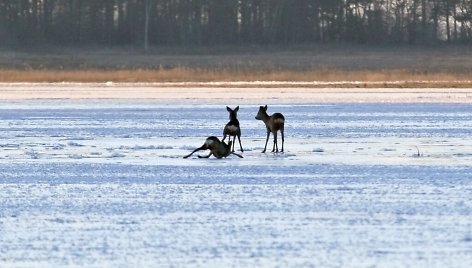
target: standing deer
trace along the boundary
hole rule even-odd
[[[183,157],[183,158],[187,158],[189,157],[196,152],[202,150],[210,150],[210,154],[207,156],[197,156],[200,158],[208,158],[212,155],[219,159],[225,157],[230,156],[228,155],[233,154],[241,158],[243,158],[242,156],[231,151],[231,147],[232,143],[230,140],[228,145],[225,142],[221,141],[216,137],[215,136],[211,136],[207,138],[202,146],[196,149],[191,153],[190,154]]]
[[[231,142],[231,137],[233,137],[232,153],[233,151],[234,153],[234,149],[236,138],[237,137],[239,141],[240,147],[241,152],[243,152],[243,148],[242,147],[240,138],[241,134],[241,131],[239,122],[237,118],[237,113],[239,110],[239,106],[238,106],[233,110],[227,106],[226,108],[229,113],[229,120],[230,120],[225,126],[223,132],[223,137],[222,141],[226,140],[226,136],[229,136],[229,142]]]
[[[277,131],[280,130],[282,139],[282,147],[280,152],[284,152],[284,124],[285,120],[284,116],[280,113],[275,113],[270,116],[267,113],[267,105],[263,106],[260,106],[259,111],[254,119],[261,120],[265,123],[267,131],[267,136],[265,145],[264,149],[261,153],[265,153],[270,134],[273,133],[274,139],[273,148],[272,152],[279,152],[278,148],[277,139]]]

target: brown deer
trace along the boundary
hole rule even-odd
[[[239,106],[237,106],[234,110],[226,106],[226,108],[229,113],[229,120],[230,120],[225,126],[223,132],[223,137],[222,141],[224,141],[228,135],[229,137],[229,142],[231,142],[231,137],[233,137],[232,153],[233,151],[234,153],[234,148],[236,141],[236,137],[238,138],[241,152],[243,152],[243,148],[242,147],[240,138],[241,134],[241,131],[239,122],[237,118],[237,113],[239,110]]]
[[[212,155],[213,155],[217,158],[221,158],[229,156],[231,154],[233,154],[241,158],[243,158],[244,157],[231,151],[231,147],[232,143],[230,140],[228,145],[225,142],[221,141],[216,137],[215,136],[211,136],[207,138],[202,146],[196,149],[191,153],[190,154],[183,157],[183,158],[187,158],[189,157],[196,152],[202,150],[210,150],[210,154],[207,156],[202,156],[198,155],[199,158],[208,158]]]
[[[261,153],[265,153],[270,134],[273,133],[274,139],[273,148],[272,152],[279,152],[277,141],[277,131],[280,130],[282,139],[282,147],[280,152],[284,152],[284,124],[285,120],[284,116],[280,113],[275,113],[270,116],[267,113],[267,105],[263,106],[260,106],[259,111],[254,119],[261,120],[265,123],[267,131],[267,136],[265,145],[264,149]]]

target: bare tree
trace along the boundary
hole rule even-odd
[[[144,8],[145,8],[144,12],[145,16],[144,23],[144,49],[147,51],[149,47],[149,26],[151,11],[152,0],[144,0]]]

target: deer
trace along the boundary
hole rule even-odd
[[[224,143],[226,142],[220,141],[217,137],[213,136],[211,136],[207,138],[202,146],[196,149],[189,154],[183,157],[183,158],[187,158],[189,157],[196,152],[202,150],[210,150],[210,154],[206,156],[202,156],[198,155],[198,158],[208,158],[212,155],[219,159],[229,156],[231,154],[233,154],[241,158],[243,158],[244,157],[231,151],[231,147],[232,143],[230,140],[228,144]]]
[[[284,126],[285,120],[284,116],[280,113],[275,113],[270,116],[267,113],[267,105],[263,106],[260,106],[257,114],[255,119],[260,120],[264,122],[266,126],[267,134],[266,141],[264,149],[262,153],[266,152],[267,145],[269,138],[271,132],[274,136],[274,140],[272,152],[279,152],[277,141],[277,131],[280,131],[282,139],[282,147],[280,152],[284,152]]]
[[[234,147],[236,142],[236,137],[238,138],[241,152],[243,152],[243,148],[242,147],[240,138],[241,134],[241,131],[239,122],[237,118],[237,113],[239,110],[239,106],[237,106],[234,110],[227,106],[226,107],[226,108],[229,113],[229,120],[230,120],[225,126],[223,132],[223,137],[222,141],[224,141],[228,135],[229,137],[229,142],[231,142],[231,137],[233,137],[232,152],[234,152]]]

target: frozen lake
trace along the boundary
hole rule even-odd
[[[261,153],[265,140],[265,126],[255,119],[259,102],[229,99],[200,104],[188,100],[171,102],[136,99],[77,100],[71,99],[0,100],[0,267],[38,267],[71,266],[100,267],[275,267],[470,267],[472,260],[472,105],[465,103],[318,103],[298,101],[281,104],[269,103],[269,113],[280,112],[286,116],[286,152],[282,154]],[[242,130],[243,159],[231,156],[225,159],[181,159],[211,135],[222,137],[222,130],[228,119],[226,107],[240,105],[239,117]]]

